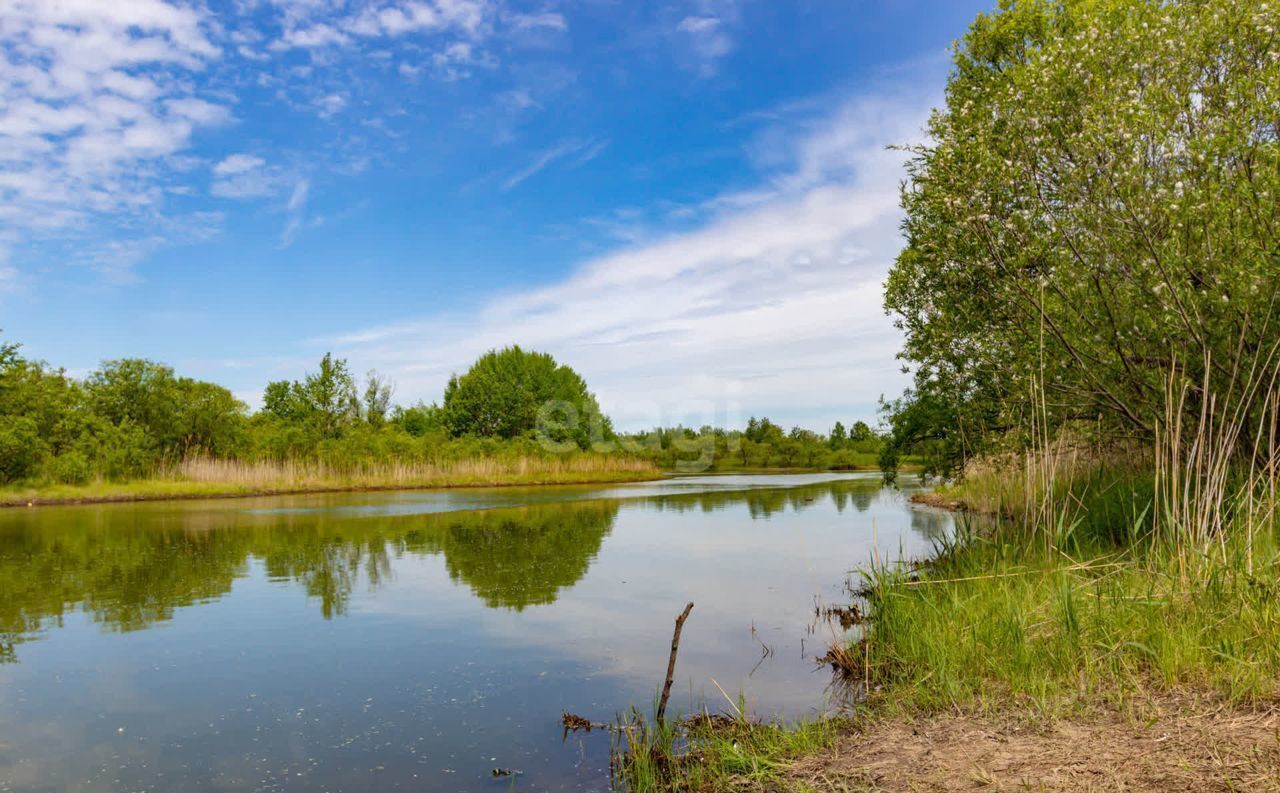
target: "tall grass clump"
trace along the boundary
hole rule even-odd
[[[1129,443],[1100,451],[1083,448],[1067,433],[1044,439],[1031,452],[974,463],[949,491],[971,507],[960,531],[919,571],[900,565],[876,565],[865,571],[870,626],[860,652],[848,652],[857,673],[886,687],[888,701],[910,708],[995,707],[1026,699],[1046,709],[1150,690],[1185,688],[1213,691],[1233,701],[1261,701],[1280,696],[1280,528],[1276,512],[1280,459],[1280,370],[1273,355],[1251,371],[1227,371],[1220,389],[1210,377],[1192,384],[1176,366],[1170,373],[1168,410],[1148,450]]]

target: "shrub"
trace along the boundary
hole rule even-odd
[[[52,479],[62,484],[77,485],[85,484],[91,479],[93,472],[88,458],[82,452],[71,450],[52,458],[49,464],[49,473]]]
[[[0,416],[0,481],[10,482],[28,477],[33,473],[43,453],[44,445],[40,439],[35,421],[26,416]]]

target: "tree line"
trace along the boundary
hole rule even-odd
[[[394,404],[394,384],[374,370],[359,379],[345,360],[327,354],[300,379],[270,382],[264,389],[261,410],[252,411],[223,386],[178,375],[166,364],[133,358],[106,361],[83,379],[23,355],[18,343],[0,343],[0,481],[73,484],[149,477],[193,456],[243,460],[319,460],[337,468],[392,461],[440,462],[471,457],[547,454],[586,451],[645,457],[666,466],[737,467],[850,467],[872,463],[880,441],[867,425],[857,421],[849,431],[839,424],[826,436],[797,427],[787,432],[767,419],[752,419],[745,431],[676,427],[619,436],[580,374],[548,355],[514,346],[484,354],[468,371],[449,380],[440,403]]]

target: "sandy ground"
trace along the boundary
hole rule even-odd
[[[884,720],[865,724],[824,753],[800,761],[791,768],[782,789],[825,791],[1163,791],[1280,791],[1280,705],[1244,709],[1188,697],[1164,697],[1120,710],[1104,707],[1089,715],[1043,722],[1026,717],[950,714],[912,721]]]

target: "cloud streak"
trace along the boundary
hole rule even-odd
[[[399,380],[402,394],[436,398],[447,376],[487,349],[513,343],[550,351],[583,372],[621,426],[639,428],[661,421],[741,422],[747,414],[767,413],[784,421],[822,426],[836,419],[873,418],[879,395],[896,393],[905,383],[894,361],[901,339],[881,308],[883,280],[900,245],[898,195],[902,156],[885,145],[918,140],[932,97],[889,95],[851,100],[823,118],[791,129],[784,162],[769,170],[745,200],[723,195],[714,215],[699,228],[588,261],[562,281],[531,292],[494,298],[467,319],[439,316],[361,330],[333,341],[344,353],[385,370]],[[527,178],[572,150],[565,143],[543,154],[517,176]]]
[[[503,191],[509,191],[540,172],[556,161],[582,151],[584,153],[573,162],[575,167],[586,163],[602,152],[608,142],[566,140],[537,154],[529,164],[506,179],[501,186]]]

